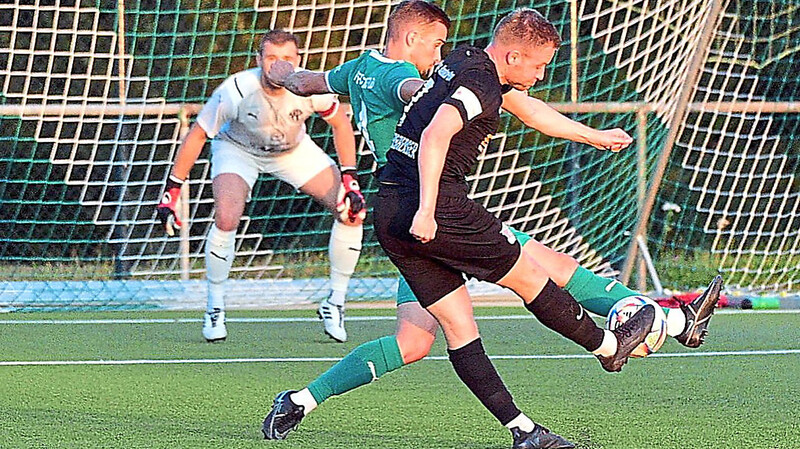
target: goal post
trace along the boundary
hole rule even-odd
[[[634,146],[616,155],[542,136],[504,114],[499,131],[470,179],[472,196],[504,220],[601,274],[615,277],[635,262],[626,253],[639,234],[645,239],[665,288],[694,290],[720,271],[730,288],[756,294],[800,293],[800,86],[795,73],[800,63],[800,12],[792,0],[717,1],[719,15],[706,40],[700,39],[712,3],[704,0],[537,0],[533,2],[445,2],[441,3],[453,19],[450,44],[486,44],[498,19],[518,6],[533,6],[555,23],[566,42],[532,94],[572,117],[598,128],[622,127],[637,139]],[[391,1],[346,0],[221,0],[211,5],[175,0],[148,3],[83,0],[58,4],[37,0],[0,5],[0,208],[0,310],[136,308],[170,306],[200,308],[204,302],[203,242],[213,216],[207,148],[190,174],[188,224],[181,238],[166,238],[153,213],[182,136],[205,99],[229,74],[254,66],[254,50],[261,32],[283,27],[300,35],[304,66],[326,70],[371,48],[381,48]],[[303,302],[321,299],[327,292],[327,241],[331,217],[311,200],[269,176],[258,179],[237,235],[232,292],[242,306],[258,306],[274,301]],[[351,285],[352,299],[391,298],[396,273],[366,226],[364,252]],[[373,161],[359,140],[359,167],[366,192],[374,193]],[[321,120],[311,120],[308,129],[320,146],[333,155],[330,131]],[[636,226],[644,192],[650,190],[652,211]],[[675,141],[657,182],[658,162],[670,140]],[[692,55],[697,55],[697,77],[690,77]],[[680,93],[687,92],[682,114],[678,114]]]

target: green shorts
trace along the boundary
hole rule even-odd
[[[419,302],[405,279],[401,275],[399,277],[398,287],[396,297],[396,303],[398,306],[405,303],[415,302]],[[508,227],[512,232],[521,246],[524,246],[531,238],[530,236],[512,227]]]

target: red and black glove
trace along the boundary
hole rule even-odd
[[[363,221],[366,216],[366,203],[359,186],[357,172],[355,167],[342,167],[342,185],[339,191],[337,206],[337,211],[340,215],[340,220],[344,222],[348,221],[352,223],[359,219]]]
[[[156,211],[159,219],[164,226],[166,232],[170,237],[175,235],[175,229],[180,229],[182,224],[180,220],[178,212],[182,206],[181,199],[181,188],[184,182],[173,175],[170,175],[165,186],[165,190],[160,203],[157,207]]]

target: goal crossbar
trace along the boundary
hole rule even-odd
[[[203,106],[197,103],[127,104],[112,104],[69,104],[65,105],[41,104],[0,105],[0,115],[5,116],[31,117],[52,116],[91,116],[114,115],[146,116],[165,115],[195,115]],[[800,102],[774,102],[754,101],[752,102],[697,102],[689,104],[689,112],[756,113],[800,113]],[[649,103],[641,102],[559,102],[561,103],[547,103],[556,110],[564,114],[581,113],[603,113],[616,114],[620,113],[651,112],[655,110],[655,106]]]

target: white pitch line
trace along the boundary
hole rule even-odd
[[[78,365],[165,365],[188,364],[220,364],[243,363],[293,363],[316,362],[337,362],[342,358],[326,357],[284,357],[280,358],[235,358],[213,359],[144,359],[122,360],[73,360],[51,361],[0,361],[0,366],[55,366]],[[662,358],[689,357],[747,356],[786,355],[800,354],[800,349],[787,349],[783,350],[726,351],[652,354],[648,357]],[[494,360],[557,360],[580,359],[594,359],[592,354],[561,354],[559,355],[511,355],[489,356]],[[432,356],[424,359],[435,361],[446,361],[450,358],[443,356]]]
[[[17,325],[26,324],[41,325],[45,324],[62,325],[91,324],[169,324],[198,323],[203,322],[202,318],[177,318],[143,319],[52,319],[30,320],[0,319],[0,325]],[[227,323],[293,323],[318,322],[319,318],[303,317],[288,317],[238,318],[226,318]],[[800,309],[785,309],[783,310],[721,310],[714,313],[718,315],[761,314],[800,314]],[[397,318],[393,316],[348,316],[346,321],[351,322],[386,321],[392,321]],[[476,316],[476,320],[515,320],[534,319],[532,314],[524,315]]]

